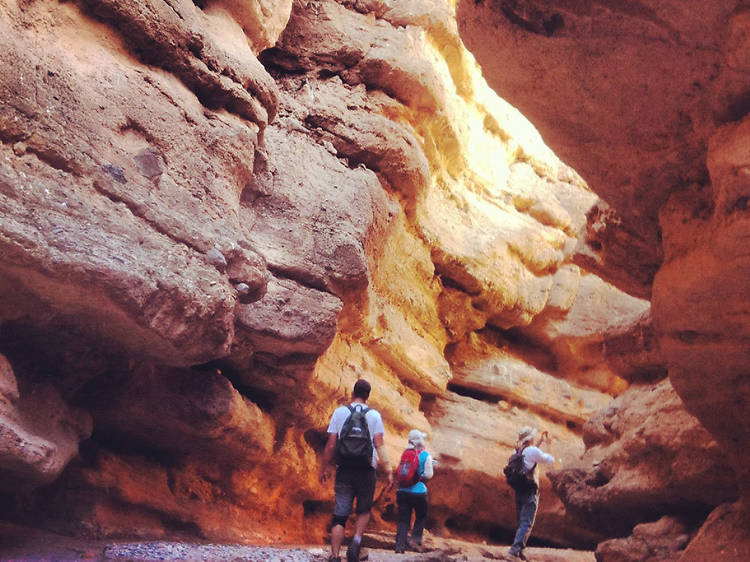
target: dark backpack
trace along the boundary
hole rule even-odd
[[[349,467],[370,467],[372,462],[373,446],[368,425],[366,419],[366,413],[370,409],[366,407],[359,409],[349,404],[350,415],[344,423],[338,438],[336,453],[338,465]]]
[[[415,485],[420,480],[419,465],[419,453],[414,449],[406,449],[402,454],[397,470],[397,482],[400,487],[410,487]]]
[[[525,470],[524,465],[523,449],[516,449],[509,459],[507,464],[503,470],[507,482],[514,490],[523,491],[529,490],[535,486],[533,478],[533,472],[536,465],[529,470]]]

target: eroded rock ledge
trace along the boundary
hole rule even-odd
[[[735,470],[739,502],[720,506],[681,555],[688,561],[709,558],[707,543],[723,532],[721,556],[741,560],[750,556],[747,540],[736,525],[748,525],[746,465],[736,456],[748,446],[745,418],[748,401],[747,311],[747,261],[745,253],[748,223],[747,124],[749,82],[747,49],[749,16],[745,4],[735,1],[703,3],[664,2],[648,7],[634,1],[614,4],[492,0],[459,2],[458,17],[463,39],[481,63],[490,84],[536,123],[551,146],[579,171],[610,206],[598,205],[589,214],[588,232],[577,261],[636,295],[652,294],[651,335],[673,387],[688,409],[708,431]],[[666,525],[636,528],[633,539],[653,539],[656,549]],[[571,494],[572,502],[608,493],[608,476],[601,489]],[[635,329],[627,337],[608,340],[616,345],[634,343]],[[620,560],[615,548],[599,558]],[[658,380],[660,369],[654,368],[651,375]]]
[[[515,525],[514,505],[500,472],[520,424],[549,428],[561,466],[585,465],[542,482],[544,498],[535,536],[546,544],[595,546],[612,528],[593,526],[574,511],[576,494],[587,494],[588,456],[602,454],[604,466],[631,470],[610,487],[618,502],[635,502],[650,466],[627,449],[643,444],[631,429],[668,405],[670,416],[688,416],[664,382],[643,392],[665,393],[665,404],[643,401],[629,383],[659,382],[665,374],[649,302],[616,289],[580,258],[582,243],[605,204],[572,169],[558,159],[528,120],[490,89],[459,36],[452,2],[440,0],[239,2],[41,0],[0,6],[0,284],[0,353],[3,357],[0,469],[8,475],[1,500],[9,517],[65,532],[95,536],[190,537],[249,542],[321,540],[330,511],[331,490],[314,479],[328,417],[361,375],[373,381],[372,404],[385,415],[392,458],[397,457],[410,427],[428,430],[431,450],[442,462],[431,488],[434,532],[482,540],[505,541]],[[726,494],[719,499],[673,495],[713,467],[709,454],[683,480],[659,479],[656,511],[699,503],[705,513],[737,492],[731,474],[719,479]],[[594,429],[617,394],[624,410],[634,410],[611,435]],[[677,432],[703,453],[716,446],[695,421]],[[393,500],[379,495],[376,525],[392,526]],[[47,464],[15,447],[24,431]],[[53,410],[61,416],[38,425],[22,412]],[[605,485],[596,507],[605,513],[610,497]],[[10,484],[34,470],[24,492]],[[663,443],[663,456],[677,455]]]

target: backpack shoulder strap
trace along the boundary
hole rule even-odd
[[[340,433],[350,424],[352,423],[353,414],[355,413],[355,409],[354,407],[350,405],[346,405],[346,407],[349,411],[349,413],[343,421],[341,426]]]
[[[418,455],[419,465],[421,469],[420,474],[420,475],[424,474],[425,467],[427,459],[428,455],[429,457],[429,452],[425,449],[421,450]]]
[[[537,463],[534,463],[532,467],[532,468],[525,472],[529,473],[527,474],[532,474],[536,468],[537,467]],[[527,445],[527,446],[522,449],[521,448],[521,453],[529,446],[531,445]],[[524,461],[525,464],[525,457],[523,457]]]

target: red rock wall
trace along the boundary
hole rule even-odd
[[[747,446],[745,415],[748,403],[747,308],[746,234],[747,228],[747,113],[748,109],[747,8],[742,2],[662,2],[647,6],[641,3],[554,2],[489,0],[459,3],[458,16],[462,37],[481,63],[490,84],[534,121],[552,147],[581,173],[608,204],[589,214],[588,233],[576,263],[584,263],[606,279],[635,294],[652,295],[653,342],[687,411],[709,432],[717,454],[737,477],[707,486],[703,477],[695,483],[728,500],[739,495],[743,501],[718,508],[690,546],[677,549],[686,560],[703,560],[717,555],[739,560],[747,558],[747,540],[737,528],[746,524],[748,470],[740,458]],[[627,479],[633,470],[649,470],[650,460],[637,461],[642,444],[632,444],[618,432],[618,439],[605,447],[625,448],[625,465],[598,478],[601,468],[583,467],[562,472],[556,480],[567,504],[579,508],[590,502],[606,511],[615,509],[622,498],[610,497],[618,479]],[[662,527],[636,527],[632,538],[663,549]],[[625,560],[622,547],[611,545],[596,554],[600,560]],[[598,437],[584,454],[605,467],[603,446]],[[690,450],[697,442],[677,438],[678,449]],[[704,519],[700,510],[683,508],[681,513]],[[610,339],[615,345],[635,343],[632,337]],[[680,495],[671,483],[666,490],[672,501]],[[632,505],[645,507],[651,500],[635,497]],[[710,539],[723,547],[710,555]],[[727,494],[727,482],[737,486],[737,492]],[[634,481],[654,483],[643,474]],[[656,521],[656,512],[644,518],[640,521]],[[696,469],[701,455],[690,455]],[[619,454],[613,452],[606,457],[612,462]],[[671,421],[685,415],[672,413]],[[683,476],[694,472],[682,467]]]
[[[635,295],[648,296],[653,278],[663,259],[659,236],[659,212],[671,193],[706,181],[705,149],[718,124],[740,119],[747,112],[746,7],[738,0],[710,2],[671,0],[647,4],[631,1],[614,4],[590,1],[494,0],[458,1],[457,12],[462,38],[478,60],[490,85],[525,114],[541,131],[549,145],[588,181],[607,204],[592,212],[588,237],[579,260]]]
[[[396,458],[413,426],[429,432],[429,447],[441,464],[431,487],[433,532],[504,541],[515,526],[514,505],[500,472],[520,425],[549,429],[560,468],[587,461],[593,441],[583,442],[610,402],[633,382],[661,380],[665,373],[647,301],[620,291],[597,275],[601,271],[637,296],[649,295],[656,248],[644,237],[648,257],[624,275],[600,252],[626,247],[606,244],[618,221],[580,176],[558,158],[527,119],[490,89],[458,34],[453,2],[438,0],[285,2],[40,0],[0,4],[0,308],[0,354],[8,359],[3,369],[0,468],[11,483],[35,470],[24,489],[4,485],[1,503],[12,520],[95,536],[199,536],[214,540],[281,541],[322,540],[333,494],[315,478],[329,415],[362,375],[373,382],[372,404],[384,414],[391,457]],[[559,499],[546,475],[535,537],[554,544],[594,546],[610,529],[590,525]],[[632,427],[652,411],[639,405],[616,434],[604,466],[636,464],[616,493],[629,502],[641,492],[640,449],[629,456]],[[663,501],[678,507],[697,500],[706,511],[723,500],[680,496],[691,479],[657,478]],[[393,499],[378,493],[375,525],[392,527]],[[24,442],[34,446],[45,462],[22,451]],[[572,507],[573,499],[554,479],[556,491]],[[670,412],[688,416],[669,394]],[[697,450],[716,446],[702,433]],[[591,234],[602,233],[598,253]]]

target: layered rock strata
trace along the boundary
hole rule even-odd
[[[652,294],[651,322],[647,331],[633,330],[626,336],[609,339],[611,351],[624,344],[625,357],[649,366],[651,353],[636,352],[631,345],[640,341],[658,349],[663,362],[627,378],[641,382],[658,379],[666,366],[671,383],[687,409],[707,429],[724,464],[736,471],[735,485],[741,501],[718,507],[681,556],[688,561],[719,555],[710,551],[709,543],[722,544],[722,556],[740,560],[747,556],[747,540],[738,527],[747,526],[747,471],[741,457],[748,444],[744,420],[748,402],[746,293],[747,168],[748,16],[746,5],[734,1],[690,4],[666,2],[651,6],[628,2],[615,4],[488,0],[459,2],[458,15],[462,35],[497,91],[529,115],[553,147],[587,179],[594,190],[612,205],[597,205],[589,214],[587,239],[576,262],[583,263],[609,281],[638,295]],[[733,498],[725,484],[715,483],[718,492],[710,498],[710,505]],[[602,493],[592,489],[570,497],[575,504]],[[590,467],[579,474],[579,481],[594,472]],[[561,115],[560,104],[572,110]]]
[[[747,72],[747,11],[743,1],[731,0],[710,3],[670,1],[649,5],[638,2],[606,3],[529,0],[461,0],[457,10],[462,39],[477,58],[490,85],[534,122],[557,153],[583,175],[606,203],[591,210],[586,246],[582,247],[580,260],[632,294],[647,296],[662,259],[658,214],[672,192],[706,182],[705,149],[717,126],[742,118],[747,112],[747,93],[750,83]]]
[[[18,393],[8,388],[8,404],[30,401],[49,385],[54,389],[35,410],[57,409],[79,421],[64,437],[65,454],[30,485],[48,484],[69,464],[54,484],[23,494],[7,488],[1,502],[10,516],[70,532],[104,536],[197,536],[214,540],[281,541],[321,540],[330,514],[332,491],[315,479],[328,418],[359,376],[374,383],[371,404],[384,414],[390,456],[397,459],[409,428],[428,430],[430,449],[441,463],[432,487],[432,527],[436,532],[505,541],[515,527],[515,509],[501,471],[521,424],[549,429],[560,463],[569,464],[585,453],[581,427],[632,381],[659,379],[664,370],[652,336],[649,302],[623,293],[589,270],[580,243],[604,203],[546,146],[534,126],[489,88],[458,35],[452,1],[334,0],[284,2],[41,0],[0,5],[0,209],[0,349],[16,374]],[[551,544],[592,546],[604,536],[568,513],[543,475],[543,499],[535,536]],[[394,500],[378,490],[377,524],[391,526]],[[8,467],[11,478],[26,472],[10,440]],[[2,435],[16,420],[11,405]]]

